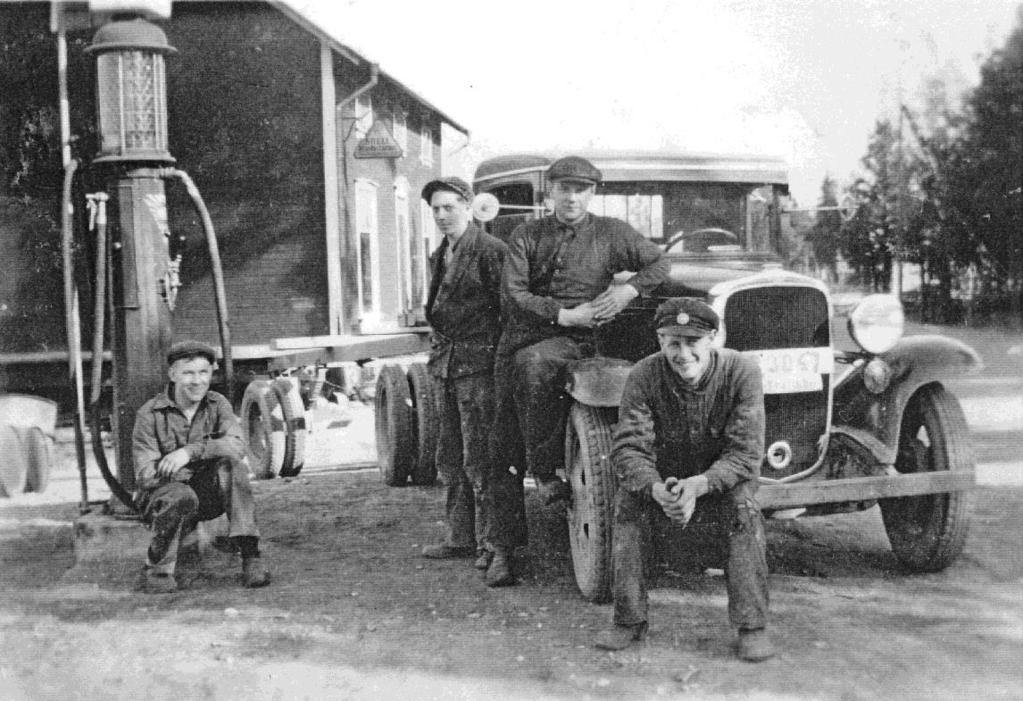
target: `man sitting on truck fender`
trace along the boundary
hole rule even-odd
[[[437,228],[445,238],[430,259],[431,281],[425,313],[433,332],[428,368],[438,388],[440,422],[436,458],[447,489],[446,509],[447,533],[443,542],[423,547],[423,557],[438,559],[476,556],[476,568],[485,571],[491,562],[491,552],[486,542],[488,513],[485,491],[491,468],[488,446],[493,417],[493,368],[495,347],[501,332],[500,281],[506,244],[473,225],[471,205],[474,196],[470,185],[458,177],[449,177],[428,182],[421,195],[429,203]]]
[[[515,583],[510,557],[513,548],[526,542],[522,484],[526,467],[537,481],[542,499],[548,504],[569,499],[570,487],[555,474],[563,466],[565,425],[570,399],[564,391],[566,368],[570,362],[594,355],[593,328],[614,318],[637,296],[651,291],[668,278],[669,265],[660,248],[622,220],[590,214],[587,208],[603,175],[594,165],[582,157],[570,156],[556,160],[547,171],[555,214],[522,224],[511,233],[502,282],[507,321],[498,346],[495,377],[498,406],[495,421],[495,469],[491,492],[494,502],[492,544],[496,551],[485,581],[492,587]],[[637,271],[624,285],[613,285],[615,273]],[[521,453],[516,444],[523,441],[525,465],[515,464],[510,456]]]
[[[229,537],[242,556],[242,582],[245,587],[261,587],[269,584],[269,574],[261,559],[254,501],[244,456],[244,441],[239,423],[228,400],[222,395],[209,389],[216,358],[214,348],[198,341],[181,341],[170,348],[167,355],[169,382],[167,389],[148,401],[138,410],[133,432],[133,450],[137,488],[135,502],[145,521],[154,530],[144,569],[143,590],[149,593],[169,593],[178,589],[174,574],[179,543],[183,532],[195,527],[199,521],[209,520],[226,513],[230,523]]]
[[[644,637],[649,617],[641,548],[643,527],[653,518],[683,526],[691,522],[709,527],[714,537],[727,543],[726,576],[730,622],[739,629],[738,656],[747,661],[760,661],[775,654],[765,630],[768,605],[766,543],[763,520],[755,496],[764,449],[765,414],[763,389],[759,365],[735,350],[712,347],[719,324],[718,314],[704,302],[690,298],[671,298],[656,308],[655,323],[660,350],[637,363],[627,379],[620,405],[611,458],[618,480],[613,531],[613,574],[614,626],[596,638],[596,647],[617,651]]]

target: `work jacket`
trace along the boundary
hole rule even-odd
[[[171,383],[166,390],[148,401],[138,410],[133,430],[133,451],[136,481],[139,490],[150,490],[169,480],[156,474],[156,466],[162,457],[180,448],[186,448],[192,462],[222,457],[240,461],[245,454],[245,446],[240,425],[228,400],[216,391],[207,391],[190,422],[174,400],[174,387]],[[186,468],[175,479],[183,481],[192,474]]]
[[[511,233],[503,277],[503,292],[507,306],[508,323],[498,353],[509,354],[520,348],[550,337],[588,333],[582,329],[569,329],[558,325],[558,312],[594,299],[608,288],[616,274],[629,270],[635,273],[626,283],[634,287],[641,295],[648,294],[668,278],[670,263],[656,244],[645,238],[626,222],[614,218],[589,214],[577,225],[567,225],[550,216],[521,224]]]
[[[638,362],[627,379],[619,409],[619,422],[615,431],[611,458],[622,489],[649,494],[653,483],[669,477],[685,478],[704,473],[712,494],[727,491],[744,482],[751,482],[755,490],[764,453],[765,412],[760,368],[756,361],[730,349],[713,349],[707,372],[695,387],[684,383],[660,351]]]
[[[440,378],[452,379],[492,370],[496,345],[501,332],[500,282],[503,261],[507,248],[504,243],[471,223],[454,247],[450,263],[445,265],[449,242],[447,236],[430,258],[431,281],[425,315],[432,328],[432,349],[428,363],[429,372]]]

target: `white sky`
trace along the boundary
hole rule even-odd
[[[907,104],[919,106],[923,78],[939,73],[953,76],[959,89],[976,85],[980,61],[1002,45],[1015,25],[1018,2],[1007,0],[632,0],[616,2],[569,0],[516,0],[504,3],[462,0],[289,0],[338,37],[472,131],[471,153],[475,159],[510,151],[586,148],[638,149],[677,148],[686,150],[777,154],[789,160],[793,195],[804,205],[814,204],[826,172],[845,184],[857,170],[876,118],[896,115],[900,85]]]

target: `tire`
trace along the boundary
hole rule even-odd
[[[397,364],[382,367],[377,380],[374,400],[375,414],[375,435],[379,469],[385,483],[390,486],[405,486],[415,462],[415,451],[413,429],[412,402],[405,372]]]
[[[913,571],[932,572],[939,571],[949,566],[963,550],[968,529],[968,492],[958,491],[879,500],[883,521],[894,553],[905,566]],[[927,385],[916,392],[910,400],[902,417],[895,469],[901,473],[949,471],[973,473],[975,469],[967,425],[961,408],[956,398],[939,385]]]
[[[407,375],[412,404],[414,423],[414,436],[416,456],[411,472],[411,480],[414,485],[433,485],[437,476],[436,454],[439,429],[438,388],[435,380],[430,375],[425,364],[416,363],[410,366]]]
[[[255,477],[259,479],[273,478],[280,472],[285,456],[285,440],[283,411],[276,394],[271,388],[271,382],[264,380],[253,380],[245,389],[241,407],[241,425],[250,467]]]
[[[24,428],[7,424],[0,424],[0,497],[14,497],[24,492],[26,488],[28,467],[23,448],[22,433]]]
[[[306,437],[305,407],[301,395],[298,381],[288,377],[279,377],[272,382],[271,387],[280,406],[283,420],[284,442],[284,452],[278,472],[279,477],[292,477],[298,475],[303,466]]]
[[[54,460],[54,441],[38,427],[30,427],[22,434],[24,454],[28,457],[28,463],[26,475],[26,492],[43,493],[47,489]]]
[[[573,494],[572,504],[567,513],[570,546],[576,583],[583,598],[595,603],[604,603],[611,599],[612,565],[612,531],[616,481],[612,470],[610,457],[614,422],[612,412],[606,409],[591,407],[576,403],[572,405],[567,423],[565,464]]]

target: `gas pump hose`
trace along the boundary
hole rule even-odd
[[[216,307],[223,363],[224,379],[227,397],[233,404],[234,398],[234,378],[229,319],[228,314],[223,274],[217,239],[212,220],[199,190],[187,172],[169,167],[163,171],[169,176],[178,178],[184,185],[201,219],[206,238],[214,284]]]
[[[65,306],[65,317],[69,352],[76,377],[76,417],[75,421],[76,453],[81,482],[82,498],[80,509],[84,514],[88,509],[88,504],[84,442],[81,410],[82,400],[78,386],[82,367],[80,342],[75,333],[78,323],[74,301],[74,281],[72,245],[73,227],[71,216],[71,199],[73,178],[79,163],[73,160],[66,166],[62,193],[61,236]],[[129,508],[134,509],[132,498],[111,472],[103,449],[100,431],[100,408],[98,400],[93,400],[89,409],[93,450],[102,476],[113,494]],[[99,313],[96,320],[92,358],[93,378],[92,396],[96,397],[100,388],[95,379],[98,373],[101,377],[103,357],[103,314]],[[105,221],[102,234],[104,240],[97,261],[97,270],[101,284],[97,287],[96,304],[99,308],[104,303],[105,271]]]
[[[77,336],[78,321],[76,314],[72,244],[71,202],[73,179],[79,165],[77,160],[71,159],[66,163],[63,182],[61,206],[61,242],[65,323],[69,356],[69,373],[75,396],[74,429],[77,467],[79,472],[81,496],[79,508],[80,513],[86,513],[88,509],[88,497],[84,440],[84,390],[82,384],[82,363],[80,342]]]
[[[113,494],[128,508],[134,510],[134,501],[132,497],[111,472],[102,442],[101,431],[102,362],[98,363],[93,361],[91,377],[90,413],[92,445],[95,458],[105,481]],[[96,270],[94,315],[93,358],[102,358],[105,323],[107,268],[107,221],[105,207],[105,202],[100,202],[95,222],[97,239],[96,256]]]

